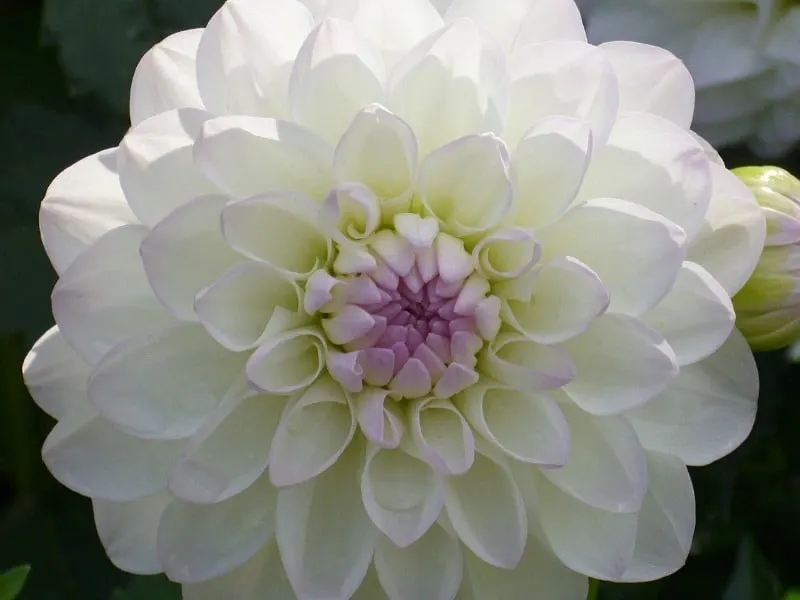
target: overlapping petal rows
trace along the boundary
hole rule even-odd
[[[695,80],[698,92],[694,127],[715,145],[731,145],[744,142],[762,156],[780,156],[800,141],[800,119],[800,6],[792,2],[761,0],[708,2],[701,0],[581,0],[581,5],[587,17],[589,38],[594,43],[611,42],[610,47],[619,46],[614,40],[631,39],[667,48],[685,61]],[[657,87],[659,80],[641,63],[637,75],[641,78],[655,77],[650,81]],[[631,58],[628,66],[635,68],[636,58]]]
[[[746,437],[754,419],[758,383],[752,356],[735,328],[731,301],[758,261],[766,232],[761,211],[747,190],[687,128],[693,109],[693,83],[679,60],[651,46],[589,46],[572,0],[519,0],[498,5],[482,0],[458,0],[440,12],[426,1],[229,0],[205,29],[174,34],[145,55],[133,78],[130,130],[119,145],[68,167],[50,186],[40,212],[44,244],[60,277],[52,298],[57,325],[36,343],[23,368],[35,401],[59,421],[42,449],[45,462],[61,483],[93,499],[99,535],[115,565],[134,573],[166,572],[191,600],[227,598],[325,600],[581,599],[589,576],[618,581],[655,580],[682,566],[694,531],[694,500],[686,465],[703,465],[728,453]],[[636,75],[644,69],[662,78],[658,89]]]

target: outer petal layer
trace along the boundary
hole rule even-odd
[[[212,18],[205,29],[197,51],[197,82],[204,105],[214,114],[243,114],[278,117],[286,116],[288,81],[292,63],[303,41],[313,26],[312,16],[303,5],[295,0],[233,0],[226,3]]]
[[[630,413],[629,419],[645,448],[677,456],[689,465],[705,465],[728,454],[744,440],[752,429],[756,412],[758,392],[758,373],[755,361],[741,333],[734,329],[728,339],[717,352],[695,364],[682,367],[680,373],[666,392],[646,405]]]
[[[48,187],[40,209],[39,222],[43,243],[51,262],[58,273],[63,272],[75,258],[106,232],[119,226],[139,222],[128,205],[120,185],[117,168],[117,150],[108,149],[84,158],[61,172]]]
[[[156,299],[147,280],[139,253],[140,244],[147,231],[145,227],[137,225],[127,225],[108,232],[72,263],[59,280],[52,293],[53,313],[65,338],[88,363],[95,364],[112,348],[130,337],[154,332],[172,323],[174,319]]]
[[[176,33],[163,40],[147,52],[138,63],[131,85],[130,102],[130,113],[131,123],[135,125],[159,113],[182,107],[203,108],[196,80],[196,53],[204,29],[194,29]]]

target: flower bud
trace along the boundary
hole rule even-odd
[[[767,224],[767,236],[759,263],[747,283],[733,299],[737,317],[737,325],[755,350],[769,350],[782,347],[800,339],[800,181],[784,169],[769,166],[765,167],[744,167],[733,171],[752,191],[763,210]]]

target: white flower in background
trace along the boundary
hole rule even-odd
[[[635,40],[667,48],[684,61],[692,74],[697,90],[697,102],[693,127],[716,147],[746,142],[754,152],[764,156],[775,156],[785,153],[800,140],[800,3],[784,0],[584,0],[581,4],[588,22],[589,40],[594,43],[620,39]]]
[[[288,0],[230,0],[203,29],[174,34],[145,55],[132,81],[131,129],[119,146],[84,159],[55,178],[40,210],[43,241],[60,278],[52,296],[56,326],[39,340],[23,366],[35,400],[59,421],[42,449],[46,464],[63,485],[92,498],[100,537],[115,565],[135,573],[166,572],[191,600],[239,599],[496,600],[585,598],[588,576],[619,582],[660,578],[683,565],[693,534],[695,500],[685,465],[704,465],[733,450],[749,433],[756,409],[757,373],[751,353],[736,329],[730,297],[745,283],[759,258],[765,235],[764,218],[752,195],[688,129],[694,105],[693,82],[681,63],[666,51],[630,43],[589,46],[573,0],[456,1],[441,15],[425,0],[332,0],[319,7]]]

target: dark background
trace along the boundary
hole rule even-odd
[[[33,567],[20,600],[178,600],[179,588],[158,577],[133,578],[115,569],[107,560],[95,534],[90,502],[58,485],[40,463],[40,445],[53,423],[30,401],[21,379],[19,367],[29,346],[52,323],[48,297],[55,278],[40,243],[37,227],[37,207],[49,182],[62,169],[87,154],[117,144],[127,127],[127,99],[131,75],[138,59],[152,44],[174,31],[203,25],[222,0],[0,0],[0,281],[0,572],[23,563]],[[758,356],[763,388],[755,431],[740,449],[714,465],[692,472],[697,496],[698,524],[693,550],[687,566],[676,575],[651,585],[601,585],[599,600],[800,600],[800,367],[786,363],[781,352]],[[741,149],[722,153],[729,167],[764,163]],[[800,174],[800,151],[772,162]]]

